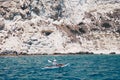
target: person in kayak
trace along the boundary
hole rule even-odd
[[[56,59],[54,59],[52,63],[55,67],[57,64],[58,64]]]
[[[52,63],[53,66],[57,66],[57,64],[58,64],[56,59],[55,59],[52,61],[48,60],[49,63]]]

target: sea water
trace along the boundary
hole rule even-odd
[[[48,55],[44,56],[38,55],[36,56],[19,56],[11,57],[13,56],[4,57],[0,57],[0,80],[120,80],[120,55],[67,55],[47,56]],[[46,70],[42,70],[42,68],[46,66],[50,65],[52,64],[48,63],[48,60],[53,60],[54,58],[58,60],[56,61],[59,63],[67,64],[68,62],[69,64],[70,65],[63,68],[54,69]]]

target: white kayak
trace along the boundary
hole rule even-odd
[[[61,68],[65,67],[69,65],[69,63],[67,64],[58,64],[54,66],[47,66],[41,69],[54,69]]]

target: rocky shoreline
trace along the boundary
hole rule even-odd
[[[18,54],[18,51],[17,53],[16,52],[12,53],[0,53],[0,56],[29,56],[42,55],[40,56],[45,55],[54,55],[55,56],[56,55],[120,55],[114,52],[109,53],[107,54],[103,53],[99,53],[99,54],[98,53],[88,52],[84,52],[70,53],[56,53],[50,54],[44,53],[42,54],[38,53],[34,54],[36,53],[32,54],[22,53]]]
[[[5,53],[6,54],[12,54],[12,53],[21,55],[22,54],[32,55],[32,54],[36,55],[36,54],[40,55],[44,54],[48,55],[61,53],[62,54],[70,54],[68,53],[75,54],[73,53],[81,54],[82,51],[85,55],[86,54],[93,52],[95,54],[110,54],[108,53],[115,54],[120,54],[120,1],[116,0],[64,0],[0,0],[0,51],[1,55]]]

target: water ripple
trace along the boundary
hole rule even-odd
[[[0,57],[0,80],[120,80],[119,74],[120,74],[120,67],[119,59],[120,61],[120,56],[98,55],[67,55],[65,56],[30,56],[12,57]],[[50,64],[46,61],[49,59],[51,60],[55,58],[57,59],[59,63],[65,63],[63,64],[70,63],[70,66],[61,69],[49,70],[44,70],[40,69],[47,65],[49,65]]]

